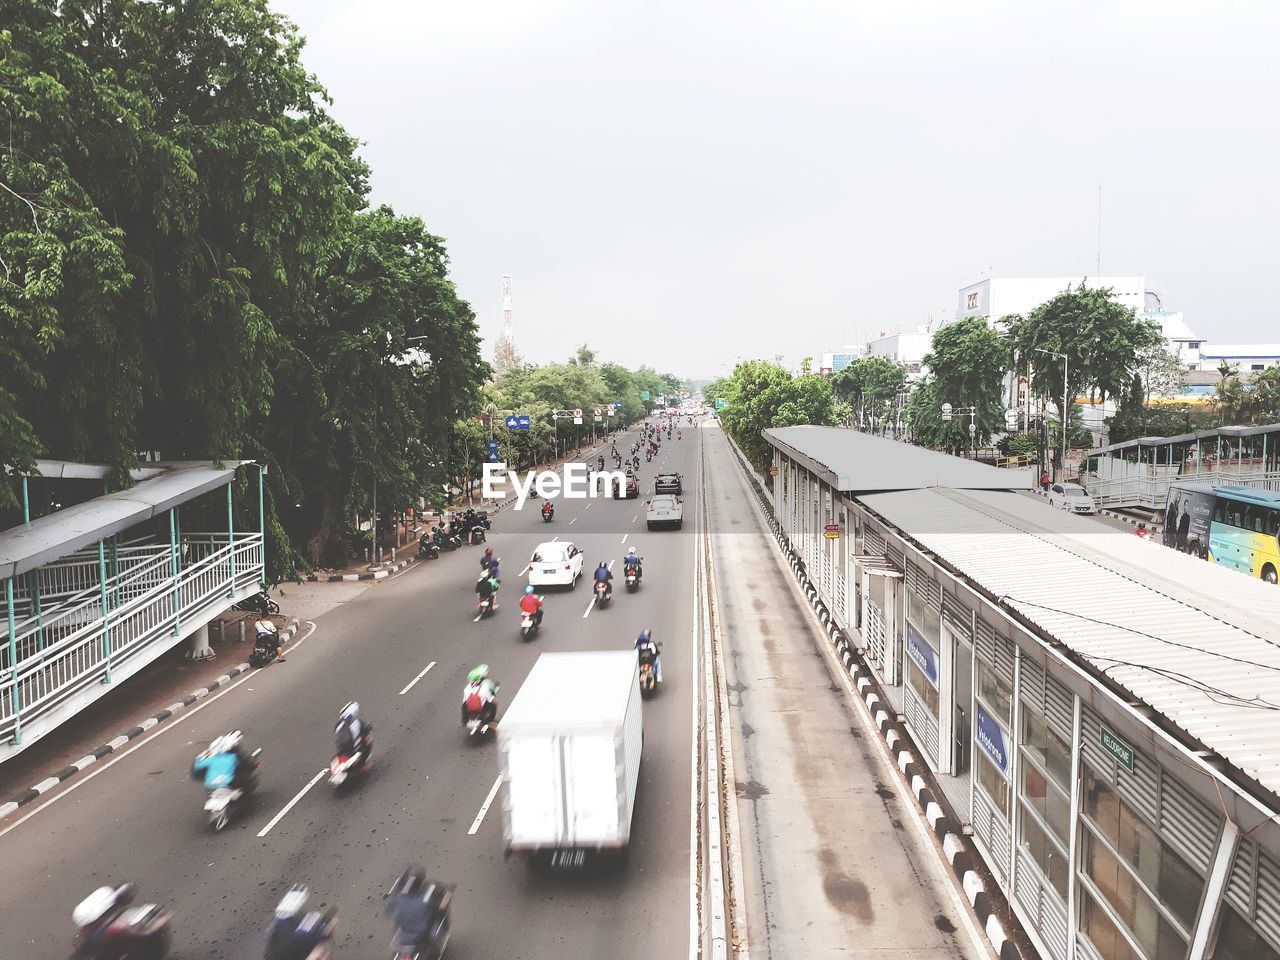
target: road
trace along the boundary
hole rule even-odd
[[[645,531],[642,500],[559,500],[555,521],[543,524],[536,501],[498,515],[489,541],[503,561],[502,607],[491,617],[475,623],[473,588],[481,548],[466,548],[380,584],[318,618],[315,631],[292,649],[287,662],[254,672],[110,761],[0,824],[0,956],[33,960],[66,957],[74,933],[69,914],[77,901],[100,883],[135,881],[142,897],[170,905],[174,910],[174,956],[186,960],[261,956],[263,935],[277,899],[294,882],[307,883],[316,901],[339,911],[336,957],[375,957],[386,953],[392,930],[381,914],[381,895],[406,865],[417,863],[458,886],[450,958],[654,957],[653,931],[661,931],[660,956],[689,955],[691,696],[693,535]],[[501,790],[485,808],[499,772],[495,743],[467,744],[459,723],[461,688],[472,665],[488,662],[508,703],[541,651],[627,647],[644,626],[664,641],[664,686],[645,707],[646,735],[631,854],[624,871],[608,875],[534,875],[519,859],[503,859]],[[544,625],[534,642],[520,643],[516,610],[522,570],[537,543],[557,537],[578,543],[591,566],[601,558],[617,563],[631,544],[645,557],[646,581],[635,595],[619,588],[607,609],[590,609],[589,574],[574,591],[549,593]],[[214,737],[235,727],[263,751],[262,789],[255,806],[218,836],[204,825],[201,788],[188,777],[192,757]],[[368,781],[348,795],[334,795],[320,774],[330,758],[336,711],[353,698],[375,724],[375,767]],[[684,439],[664,442],[657,462],[639,471],[647,492],[658,466],[696,475],[698,431],[685,430]]]

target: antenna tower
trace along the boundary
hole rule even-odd
[[[505,374],[519,365],[519,357],[515,349],[512,298],[512,275],[502,275],[501,286],[503,306],[503,319],[502,332],[495,349],[495,365],[498,375]]]

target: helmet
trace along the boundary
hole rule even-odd
[[[525,587],[524,593],[527,595],[531,595],[535,593],[535,587],[530,584]]]
[[[417,895],[421,892],[425,884],[425,875],[421,867],[411,867],[406,869],[397,882],[397,886],[401,894]]]
[[[242,740],[242,736],[241,731],[236,730],[222,737],[222,743],[221,752],[229,752],[238,748]]]
[[[646,642],[650,641],[651,637],[651,630],[647,628],[639,633],[638,641],[642,642]]]
[[[632,557],[636,556],[636,548],[632,545],[628,550],[628,557]]]
[[[284,896],[276,907],[275,916],[280,919],[284,919],[296,916],[302,912],[306,904],[309,894],[308,888],[301,885],[294,885]]]
[[[493,556],[493,549],[489,546],[484,552],[484,556],[489,557]]]
[[[479,664],[468,673],[468,682],[480,682],[486,679],[489,674],[489,668],[487,664]]]
[[[73,922],[79,927],[84,927],[96,922],[115,904],[115,889],[106,885],[94,891],[74,908],[72,915]]]
[[[601,568],[607,569],[608,565],[606,561],[600,561],[598,565],[598,569]]]
[[[340,713],[340,719],[346,721],[357,718],[359,713],[359,704],[355,701],[350,701],[342,709]]]

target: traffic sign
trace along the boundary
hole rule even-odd
[[[641,400],[646,402],[650,400],[650,391],[646,390],[641,390]]]
[[[771,466],[769,470],[770,476],[777,476],[779,473],[779,468],[775,466]]]
[[[715,398],[715,409],[722,409],[728,404],[725,400],[721,398]]]
[[[593,411],[594,417],[599,418],[602,414],[601,408],[595,408]]]
[[[517,415],[517,429],[528,431],[531,427],[531,417],[528,415]]]
[[[498,462],[500,459],[498,440],[490,440],[488,443],[488,458],[489,462]]]
[[[518,429],[518,418],[514,416],[509,416],[505,418],[505,426],[509,429]]]
[[[840,536],[839,526],[835,524],[828,524],[824,526],[824,537],[834,540]]]
[[[579,408],[573,410],[573,416],[576,418],[581,418],[583,415],[583,410]]]

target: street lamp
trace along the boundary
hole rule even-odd
[[[1067,403],[1068,397],[1068,358],[1066,354],[1040,348],[1034,348],[1036,352],[1044,353],[1062,359],[1064,363],[1064,376],[1063,403],[1061,411],[1062,429],[1062,449],[1059,468],[1061,472],[1060,479],[1065,476],[1065,459],[1067,447],[1068,409]]]

